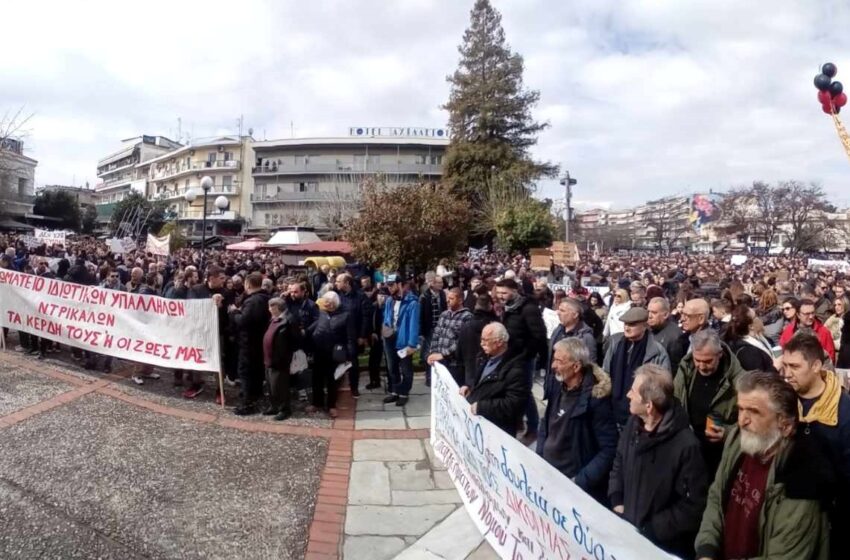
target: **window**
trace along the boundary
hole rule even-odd
[[[318,188],[318,182],[302,182],[298,184],[298,192],[317,192]]]
[[[27,182],[26,178],[19,178],[18,181],[18,195],[22,197],[27,195]]]
[[[268,213],[264,213],[264,225],[269,225],[270,223],[270,214]]]
[[[216,153],[214,152],[209,152],[207,156],[207,161],[210,163],[214,162],[216,159]]]
[[[430,164],[433,165],[441,165],[442,163],[442,155],[431,155],[430,158]]]
[[[228,191],[232,190],[233,186],[233,176],[229,175],[224,175],[226,176],[222,176],[222,188],[224,191]]]
[[[233,159],[233,152],[224,152],[224,161],[229,161]]]

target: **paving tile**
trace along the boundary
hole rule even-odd
[[[380,505],[390,505],[391,499],[389,472],[384,463],[373,461],[353,462],[351,470],[348,499],[350,504],[355,505],[375,504]]]
[[[412,429],[429,429],[431,425],[431,420],[430,416],[416,416],[412,417],[406,417],[407,424],[407,428]]]
[[[436,455],[431,445],[429,440],[423,440],[423,445],[426,451],[429,461],[431,468],[435,470],[446,470],[440,459]]]
[[[465,560],[500,560],[500,557],[486,540],[484,540],[479,547],[468,556],[467,556]]]
[[[434,489],[435,486],[427,460],[423,460],[414,462],[388,462],[387,467],[389,471],[391,488],[393,491],[400,490],[408,491],[413,490],[427,490]]]
[[[402,538],[396,537],[354,536],[350,536],[345,539],[343,557],[347,560],[369,559],[370,560],[388,560],[393,558],[408,545]]]
[[[429,416],[431,411],[431,402],[430,397],[418,396],[412,398],[404,407],[406,416]]]
[[[409,536],[421,536],[457,508],[453,505],[434,505],[410,507],[404,506],[367,506],[351,506],[347,508],[345,531],[347,535]]]
[[[358,411],[355,421],[355,429],[359,430],[368,429],[406,429],[405,419],[399,411]]]
[[[407,491],[392,491],[392,504],[402,506],[428,505],[435,504],[461,504],[462,500],[457,492],[453,489],[440,490],[437,489],[433,490]]]
[[[354,446],[353,457],[354,461],[419,461],[425,459],[425,454],[420,440],[398,440],[367,439],[354,441]]]
[[[436,488],[441,489],[455,489],[456,487],[454,483],[451,479],[447,472],[442,470],[440,471],[434,471],[433,476]]]
[[[432,556],[419,556],[423,553],[445,560],[462,560],[478,548],[483,539],[482,535],[464,508],[460,506],[449,516],[421,538],[411,547],[396,558],[400,560],[409,560],[415,558],[429,558]]]

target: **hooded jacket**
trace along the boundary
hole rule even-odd
[[[693,544],[704,509],[709,482],[699,443],[690,428],[687,416],[676,400],[666,412],[653,432],[646,432],[642,419],[631,415],[620,437],[611,473],[608,492],[612,507],[621,505],[625,508],[622,516],[636,527],[647,538],[670,553],[685,557],[693,556]]]
[[[609,472],[614,458],[617,442],[617,430],[611,405],[611,379],[603,370],[594,364],[589,364],[584,367],[584,373],[579,397],[570,415],[569,428],[571,447],[576,456],[575,463],[581,467],[576,474],[563,473],[572,477],[577,485],[597,499],[605,496]],[[546,411],[539,425],[536,452],[543,457],[544,446],[549,434],[549,424],[560,409],[560,402],[563,392],[559,390],[554,392],[547,402]]]
[[[545,325],[542,318],[542,314],[536,303],[531,299],[518,295],[515,300],[505,307],[502,318],[502,322],[509,334],[508,353],[512,356],[523,356],[527,361],[539,355],[545,356],[547,349],[547,338]]]
[[[834,478],[833,473],[815,446],[800,438],[799,434],[775,457],[769,470],[759,522],[760,545],[758,558],[789,560],[809,559],[826,560],[829,556],[829,524],[822,504],[829,500]],[[736,425],[727,437],[722,459],[715,478],[709,489],[706,506],[695,543],[697,557],[719,558],[722,551],[725,512],[733,484],[743,457],[740,447],[740,432]]]
[[[411,291],[402,297],[396,327],[396,349],[400,350],[408,347],[415,348],[419,346],[420,309],[419,302],[416,294]],[[385,304],[383,326],[393,327],[393,319],[395,299],[388,298]]]

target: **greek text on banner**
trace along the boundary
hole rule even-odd
[[[95,286],[87,286],[0,269],[0,325],[96,353],[169,368],[202,371],[219,371],[220,361],[217,310],[212,300],[169,300],[160,297],[110,290]]]
[[[462,498],[469,514],[489,543],[502,559],[567,560],[584,558],[597,560],[670,559],[674,557],[659,549],[638,533],[634,527],[598,503],[535,453],[482,417],[471,414],[469,404],[459,394],[457,384],[442,364],[435,364],[432,377],[431,443],[437,457],[442,461]]]

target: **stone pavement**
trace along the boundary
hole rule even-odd
[[[180,398],[180,389],[171,387],[169,372],[161,372],[164,378],[138,387],[127,381],[133,366],[117,360],[113,374],[84,371],[68,359],[67,353],[42,361],[10,351],[0,353],[0,475],[0,558],[13,560],[21,558],[305,558],[310,560],[403,558],[484,560],[495,557],[460,504],[460,499],[429,447],[430,395],[419,376],[406,407],[382,404],[382,391],[366,392],[357,401],[343,388],[339,398],[340,417],[307,416],[300,405],[289,422],[273,422],[267,417],[238,418],[212,401],[212,389],[193,402]],[[229,389],[229,403],[235,402],[235,389]]]

